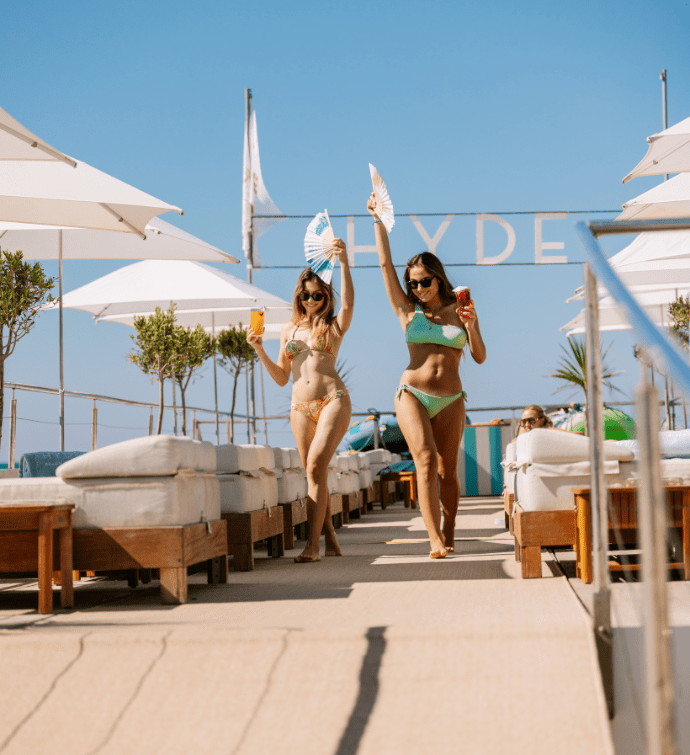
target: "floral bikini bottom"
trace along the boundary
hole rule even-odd
[[[334,400],[348,395],[347,390],[336,390],[320,398],[301,403],[292,403],[291,408],[301,413],[316,424],[324,407]]]

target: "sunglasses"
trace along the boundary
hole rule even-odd
[[[533,417],[530,417],[519,420],[519,424],[520,426],[525,427],[534,425],[538,422],[538,418]]]
[[[325,298],[324,294],[319,292],[311,293],[304,291],[299,294],[299,300],[303,302],[309,301],[311,299],[316,303],[320,302]]]
[[[409,279],[409,285],[412,290],[416,290],[418,286],[425,288],[429,288],[435,276],[430,276],[432,277],[427,277],[420,280]]]

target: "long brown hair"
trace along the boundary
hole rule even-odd
[[[448,304],[457,300],[453,291],[453,287],[448,278],[443,265],[439,258],[434,254],[430,252],[424,252],[414,256],[407,261],[407,265],[404,272],[404,280],[406,293],[411,303],[418,304],[424,309],[425,304],[415,297],[410,286],[410,268],[417,266],[422,266],[439,280],[439,296],[444,304]]]
[[[306,311],[298,296],[305,290],[305,282],[312,281],[317,282],[325,296],[324,304],[314,317],[313,324],[314,329],[318,331],[332,329],[336,321],[335,309],[336,301],[336,294],[331,284],[327,284],[315,273],[310,268],[306,268],[300,275],[296,286],[293,301],[293,311],[292,322],[297,325],[306,318]]]

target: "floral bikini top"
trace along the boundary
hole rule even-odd
[[[294,336],[299,328],[299,324],[293,333],[293,337],[286,344],[286,355],[288,360],[292,360],[299,354],[308,351],[321,351],[329,354],[333,354],[333,346],[328,334],[328,330],[324,328],[313,345],[306,348],[300,348],[299,344],[304,342],[295,341]]]

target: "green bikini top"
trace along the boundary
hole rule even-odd
[[[445,346],[459,350],[463,349],[467,341],[466,331],[461,327],[453,325],[440,325],[428,319],[417,303],[413,317],[406,329],[406,342],[415,344],[430,343]]]

